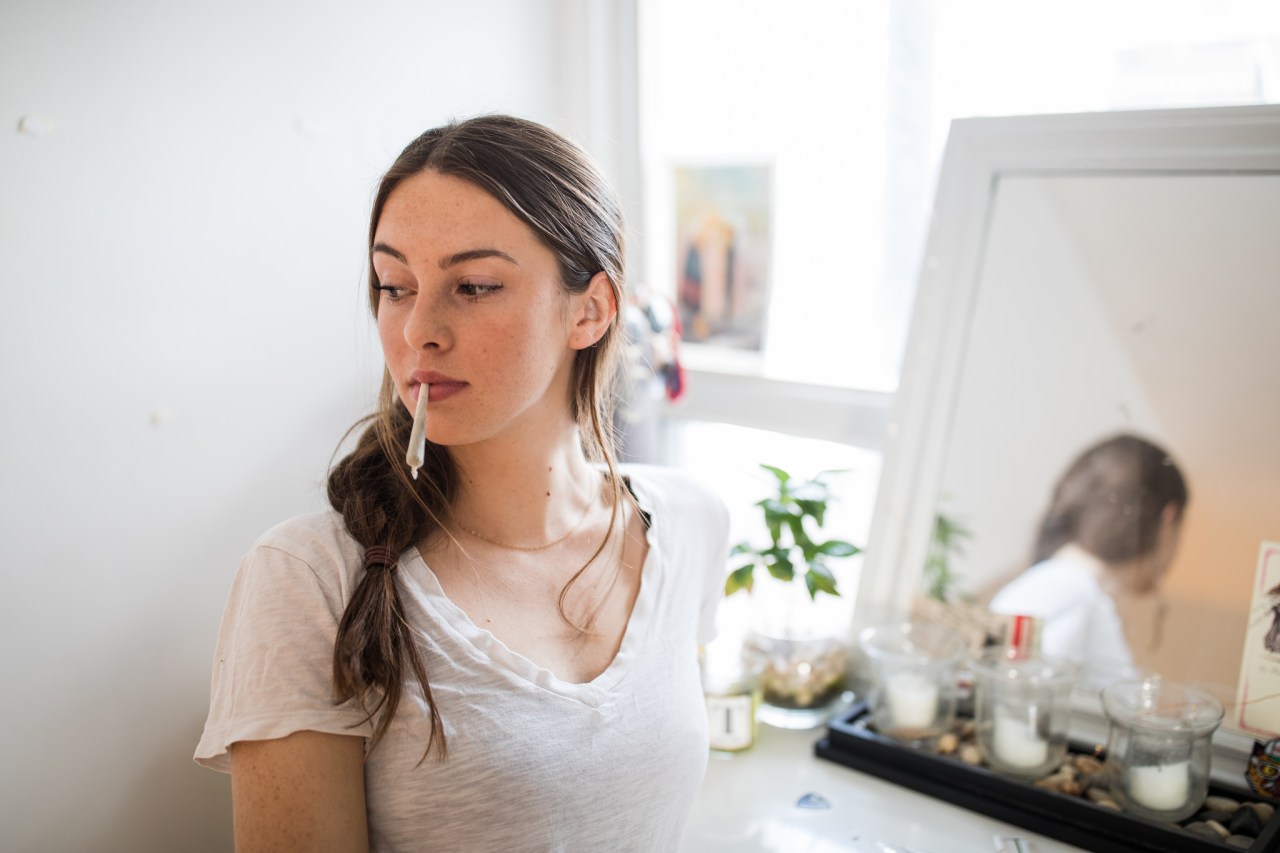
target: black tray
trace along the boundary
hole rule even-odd
[[[814,745],[817,756],[1034,832],[1097,853],[1196,853],[1238,850],[1223,843],[1206,840],[1176,828],[1098,806],[1086,799],[1068,796],[1003,777],[987,769],[971,766],[953,758],[902,746],[867,727],[869,713],[865,704],[858,704],[847,714],[828,723],[827,735]],[[1252,853],[1273,853],[1280,850],[1280,810],[1248,849]],[[1250,799],[1239,792],[1211,788],[1211,792],[1239,799]],[[1072,750],[1093,753],[1090,748]]]

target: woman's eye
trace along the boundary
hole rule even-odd
[[[408,292],[406,288],[389,285],[375,284],[375,289],[379,291],[382,297],[392,302],[398,301],[404,298]]]
[[[486,281],[474,281],[466,280],[458,283],[457,288],[459,294],[471,301],[475,301],[502,289],[502,285],[496,282]]]

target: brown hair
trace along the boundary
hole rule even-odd
[[[607,274],[616,306],[623,306],[624,266],[623,221],[617,198],[586,154],[572,143],[540,124],[508,116],[490,114],[426,131],[406,147],[383,176],[373,202],[369,230],[370,249],[386,200],[404,179],[428,170],[466,180],[489,193],[536,233],[557,258],[562,287],[569,294],[583,292],[597,272]],[[347,530],[366,550],[383,546],[396,556],[441,528],[457,489],[458,472],[446,448],[428,442],[423,467],[414,481],[403,463],[412,421],[385,369],[376,412],[355,425],[367,424],[352,452],[333,467],[328,484],[329,503],[343,515]],[[333,671],[336,702],[356,697],[371,719],[381,711],[371,743],[378,744],[397,711],[406,677],[417,677],[429,708],[431,729],[427,752],[437,743],[442,759],[445,753],[443,725],[431,692],[424,657],[406,620],[393,566],[372,565],[367,566],[342,616],[335,641]],[[588,458],[606,464],[613,495],[610,535],[616,525],[621,494],[610,430],[619,339],[616,319],[596,344],[576,352],[573,368],[571,408]],[[376,274],[369,263],[370,309],[376,318],[379,305]],[[608,536],[560,594],[561,614],[568,589],[603,550]]]
[[[1049,558],[1063,545],[1074,542],[1104,562],[1120,562],[1150,553],[1156,545],[1163,512],[1167,506],[1174,505],[1180,518],[1190,498],[1186,482],[1176,463],[1164,449],[1138,436],[1123,434],[1102,441],[1086,449],[1070,465],[1055,486],[1049,507],[1041,523],[1033,552],[1033,564]]]

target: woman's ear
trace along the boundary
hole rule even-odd
[[[571,348],[579,350],[590,347],[600,340],[616,317],[618,310],[614,289],[608,274],[602,271],[593,276],[584,291],[571,297],[571,325],[569,343]]]

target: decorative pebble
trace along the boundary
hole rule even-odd
[[[1262,832],[1263,824],[1255,810],[1248,805],[1244,805],[1239,808],[1223,822],[1229,829],[1232,834],[1256,837]]]
[[[1195,819],[1202,822],[1214,820],[1226,826],[1236,812],[1232,812],[1221,810],[1207,809],[1203,809],[1195,815]]]
[[[959,758],[964,762],[971,765],[977,766],[981,765],[982,761],[981,753],[977,746],[966,742],[959,747]]]
[[[1092,775],[1102,773],[1105,769],[1103,763],[1093,756],[1085,755],[1076,755],[1073,760],[1075,767],[1081,774],[1088,775]]]
[[[1232,834],[1227,828],[1217,821],[1212,820],[1204,821],[1204,825],[1208,827],[1218,834],[1219,838],[1224,839]]]
[[[1275,808],[1271,804],[1259,801],[1250,803],[1250,807],[1253,808],[1264,825],[1270,822],[1275,813]]]
[[[959,743],[959,738],[955,733],[949,732],[939,737],[937,744],[937,750],[939,754],[949,755],[957,751]]]
[[[1240,806],[1240,802],[1234,799],[1228,797],[1217,795],[1207,796],[1202,807],[1211,810],[1233,812]]]
[[[1186,825],[1183,829],[1188,833],[1197,837],[1213,841],[1221,841],[1224,837],[1220,835],[1205,822],[1196,821]]]
[[[1241,849],[1251,849],[1255,839],[1244,835],[1232,835],[1224,839],[1224,843],[1229,846]]]

